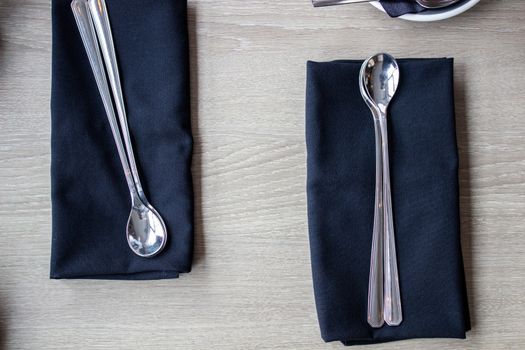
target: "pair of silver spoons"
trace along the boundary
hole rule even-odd
[[[373,328],[380,328],[385,322],[390,326],[398,326],[402,321],[402,315],[399,284],[395,243],[390,181],[387,122],[387,108],[395,93],[399,82],[399,68],[395,59],[388,54],[382,53],[373,56],[364,62],[361,68],[359,81],[361,95],[372,113],[375,131],[376,175],[374,215],[372,241],[368,296],[367,321]]]
[[[101,0],[72,0],[71,7],[88,56],[110,125],[131,197],[132,206],[126,228],[126,236],[130,249],[137,255],[143,257],[153,257],[162,251],[166,244],[167,238],[167,229],[161,216],[149,203],[144,193],[140,180],[135,160],[128,127],[127,118],[110,24],[105,1]],[[117,120],[113,106],[108,80],[111,86],[111,90],[119,119]]]

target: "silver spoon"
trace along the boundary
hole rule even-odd
[[[449,6],[459,1],[460,0],[413,0],[423,7],[430,9],[436,9],[444,7]],[[312,0],[313,6],[318,7],[326,6],[347,4],[358,3],[371,2],[376,0]]]
[[[369,285],[368,310],[368,322],[373,327],[381,327],[384,321],[391,326],[399,325],[402,321],[402,315],[394,233],[390,183],[388,145],[387,119],[387,108],[395,93],[399,82],[399,68],[395,59],[388,54],[382,53],[373,56],[364,62],[360,71],[360,93],[373,114],[376,143],[376,178],[374,218]]]
[[[132,206],[127,225],[126,235],[129,246],[134,253],[142,257],[151,257],[159,253],[165,246],[167,238],[167,230],[161,216],[148,202],[141,185],[135,161],[129,133],[114,51],[105,4],[103,0],[92,2],[85,0],[73,0],[71,6],[98,86],[125,175],[127,184],[131,195]],[[106,68],[113,91],[120,120],[120,128],[114,111],[111,96],[97,39],[94,23],[99,33],[100,46],[107,64]],[[90,14],[90,6],[96,7]],[[124,138],[123,143],[121,132]]]

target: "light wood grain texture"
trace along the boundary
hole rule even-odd
[[[364,57],[383,49],[398,57],[425,57],[448,56],[456,58],[457,117],[461,164],[461,209],[465,262],[473,325],[467,340],[412,340],[369,347],[376,349],[523,349],[525,345],[525,246],[523,217],[525,213],[525,121],[523,100],[525,68],[525,3],[521,0],[484,1],[464,15],[443,22],[420,24],[388,19],[368,4],[313,9],[308,0],[265,1],[261,0],[189,0],[192,67],[193,125],[196,144],[194,162],[197,208],[197,247],[193,272],[177,280],[147,282],[87,281],[54,281],[48,279],[51,222],[49,165],[50,123],[49,111],[51,35],[49,0],[0,0],[0,217],[1,221],[0,290],[0,348],[15,349],[318,349],[341,348],[340,343],[324,344],[320,339],[313,298],[307,232],[304,121],[305,61]],[[131,307],[125,300],[140,300]]]

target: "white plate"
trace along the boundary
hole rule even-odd
[[[428,10],[421,13],[413,14],[407,14],[397,17],[405,20],[422,22],[437,21],[453,17],[462,13],[466,11],[475,5],[481,0],[465,0],[453,5],[445,8],[433,10]],[[383,8],[378,1],[374,1],[370,3],[378,9],[385,12]]]

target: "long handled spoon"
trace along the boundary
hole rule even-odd
[[[373,56],[363,63],[360,73],[360,89],[362,96],[372,113],[374,120],[376,143],[376,186],[372,250],[369,283],[368,312],[368,323],[373,327],[378,328],[383,325],[383,319],[388,325],[393,326],[399,325],[402,321],[402,315],[398,274],[394,232],[390,182],[388,146],[387,119],[387,108],[395,93],[399,82],[399,68],[397,62],[392,56],[382,53]]]
[[[165,246],[167,238],[167,229],[161,216],[148,202],[141,185],[135,161],[128,128],[122,93],[109,24],[106,7],[103,0],[90,1],[86,0],[73,0],[71,4],[72,10],[95,77],[96,82],[102,99],[124,172],[131,197],[132,206],[126,229],[126,235],[129,246],[134,253],[142,257],[152,257],[159,253]],[[120,122],[120,128],[116,117],[100,51],[95,26],[97,27],[98,37],[106,63],[106,68],[112,88]],[[124,138],[123,143],[121,132]]]

